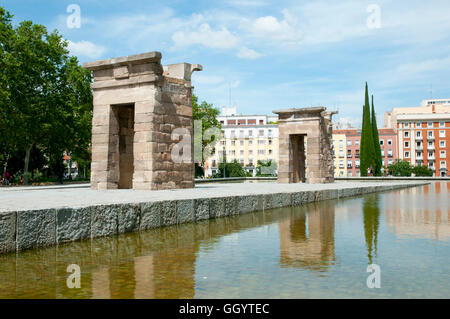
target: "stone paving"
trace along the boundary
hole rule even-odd
[[[10,252],[37,247],[48,246],[83,239],[115,235],[127,232],[139,231],[166,226],[269,209],[303,204],[316,201],[362,195],[368,193],[425,185],[430,182],[344,182],[329,184],[282,184],[270,182],[247,183],[201,184],[192,189],[182,189],[146,191],[124,189],[120,190],[91,190],[88,185],[71,187],[67,186],[35,188],[0,188],[0,253]]]

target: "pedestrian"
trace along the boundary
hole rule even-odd
[[[4,175],[4,177],[5,185],[7,186],[9,185],[10,175],[8,171],[6,171]]]

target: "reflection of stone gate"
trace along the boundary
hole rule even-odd
[[[295,183],[299,182],[318,183],[330,183],[334,182],[334,171],[331,141],[332,137],[331,116],[337,112],[326,112],[326,108],[322,107],[313,107],[309,108],[296,108],[274,111],[279,117],[279,159],[278,182],[283,183]],[[305,149],[305,138],[307,138],[307,146],[305,151]]]
[[[191,95],[192,91],[191,80],[191,73],[202,69],[201,65],[192,65],[185,63],[164,66],[160,64],[161,52],[150,52],[142,54],[86,63],[84,67],[94,72],[94,81],[92,87],[94,94],[94,101],[92,139],[92,157],[91,188],[96,189],[112,189],[119,188],[152,189],[187,188],[194,187],[193,143],[193,134]],[[172,158],[173,149],[177,151],[181,143],[184,147],[177,154],[179,159]],[[180,137],[184,138],[178,146],[180,141]]]

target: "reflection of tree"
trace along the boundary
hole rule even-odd
[[[283,266],[291,267],[304,268],[322,271],[326,270],[335,260],[334,247],[334,211],[335,203],[329,201],[325,201],[320,203],[315,203],[292,208],[291,217],[279,222],[280,240],[280,261]]]
[[[380,214],[379,205],[379,198],[378,194],[373,194],[365,197],[363,205],[363,218],[366,244],[368,253],[369,264],[372,264],[374,254],[377,255],[377,244],[379,224],[379,218]]]

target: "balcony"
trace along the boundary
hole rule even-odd
[[[433,156],[428,156],[427,160],[428,159],[430,161],[435,161],[435,157]]]
[[[423,140],[423,136],[421,134],[420,136],[416,136],[415,139],[418,140]]]
[[[347,168],[350,169],[352,168],[352,165],[347,165]]]
[[[355,156],[355,158],[360,158],[360,154],[358,153],[356,153]]]
[[[430,140],[434,140],[435,139],[434,135],[432,136],[427,136],[427,139]]]
[[[434,145],[430,146],[428,144],[427,149],[430,150],[435,150],[435,146]]]
[[[352,154],[347,154],[347,158],[352,158]]]
[[[416,148],[415,146],[416,150],[423,150],[423,146],[422,145],[418,146],[416,144]]]
[[[423,160],[423,156],[421,154],[420,156],[416,156],[416,160]]]

